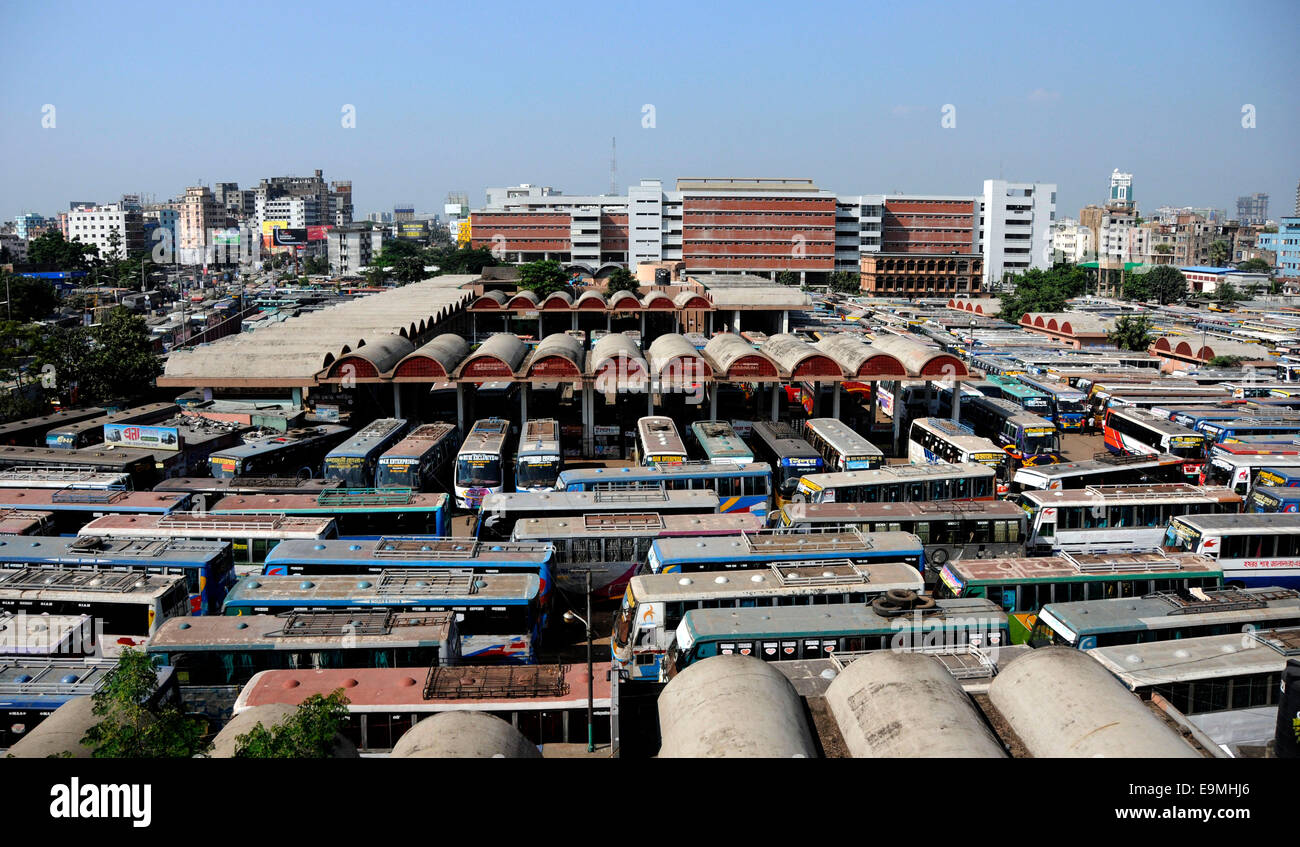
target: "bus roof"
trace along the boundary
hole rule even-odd
[[[107,515],[96,518],[78,531],[78,535],[87,536],[268,539],[285,539],[292,538],[315,539],[330,536],[333,531],[334,519],[327,517],[288,516],[280,514],[220,515],[204,512],[174,512],[167,515]]]
[[[637,423],[637,429],[639,436],[647,451],[654,453],[685,454],[685,450],[676,426],[672,418],[661,416],[647,416],[639,419]]]
[[[319,478],[301,479],[294,477],[259,477],[237,476],[229,478],[195,477],[176,477],[161,481],[153,487],[153,491],[175,491],[210,494],[301,493],[317,494],[323,491],[342,487],[342,480],[327,480]]]
[[[208,511],[212,514],[220,515],[249,514],[343,515],[353,512],[395,512],[430,511],[445,508],[448,498],[446,493],[419,493],[406,488],[382,489],[351,489],[343,488],[318,494],[250,495],[229,495],[217,500]]]
[[[532,601],[540,591],[539,576],[531,573],[477,574],[470,568],[423,568],[403,569],[399,567],[365,575],[291,576],[254,575],[242,578],[231,589],[226,598],[226,606],[272,605],[308,605],[373,606],[441,603],[462,606]]]
[[[782,508],[791,523],[851,523],[859,521],[937,519],[977,519],[981,518],[1000,519],[1025,518],[1025,511],[1007,499],[987,501],[964,501],[845,503],[790,503]]]
[[[509,422],[500,418],[489,418],[476,421],[465,438],[459,450],[459,454],[474,453],[500,453],[504,448]]]
[[[1187,483],[1165,483],[1161,484],[1099,485],[1076,489],[1025,490],[1021,497],[1041,507],[1085,505],[1111,505],[1178,502],[1183,503],[1240,504],[1243,498],[1232,490],[1224,487],[1192,485]]]
[[[973,463],[951,463],[938,462],[922,465],[887,465],[876,469],[804,475],[803,479],[824,488],[896,482],[920,481],[938,478],[942,479],[960,476],[983,476],[992,477],[996,475],[996,469],[988,465]]]
[[[557,455],[559,451],[560,428],[557,420],[549,418],[530,418],[526,423],[521,435],[518,453],[522,455]]]
[[[655,555],[661,563],[714,559],[721,560],[760,557],[774,560],[791,559],[829,559],[858,554],[921,553],[922,545],[916,535],[903,532],[886,532],[864,533],[852,529],[840,532],[812,533],[784,533],[767,530],[731,536],[715,536],[699,538],[661,538],[652,543]]]
[[[1110,671],[1131,690],[1190,681],[1279,672],[1284,669],[1289,659],[1300,656],[1300,626],[1235,633],[1095,648],[1086,652]]]
[[[1126,574],[1200,576],[1214,577],[1222,573],[1214,559],[1196,553],[1168,553],[1156,550],[1147,552],[1120,553],[1068,554],[1046,557],[984,559],[963,558],[950,561],[943,567],[962,584],[1021,583],[1091,577],[1112,578]]]
[[[116,486],[128,486],[130,479],[128,474],[106,473],[83,467],[68,467],[36,466],[28,467],[17,466],[0,469],[0,487],[35,488],[60,488],[71,486],[90,488],[108,488]]]
[[[117,667],[117,661],[91,658],[46,659],[33,657],[0,657],[0,701],[7,705],[30,704],[35,708],[53,708],[74,696],[88,696],[96,692],[105,682],[109,673]]]
[[[437,644],[448,640],[453,630],[454,616],[451,612],[431,612],[408,613],[391,610],[357,611],[356,610],[302,612],[283,615],[218,615],[168,618],[150,637],[145,647],[147,653],[252,651],[273,650],[311,651],[373,647],[406,648]]]
[[[716,492],[706,489],[671,490],[655,486],[639,488],[572,492],[566,491],[544,492],[498,492],[485,495],[482,502],[482,513],[486,515],[496,510],[507,512],[581,512],[585,510],[610,512],[623,511],[645,512],[666,509],[687,509],[696,508],[702,511],[717,511],[720,501]]]
[[[70,639],[76,639],[78,631],[87,630],[93,625],[93,619],[88,615],[14,613],[0,610],[0,655],[53,655],[65,651],[63,644]]]
[[[0,488],[0,509],[29,509],[52,512],[65,511],[101,511],[160,513],[188,507],[190,495],[177,492],[130,491],[121,489],[39,488],[30,489],[10,488]]]
[[[849,455],[865,454],[874,456],[881,455],[881,449],[839,419],[833,418],[810,418],[805,421],[805,429],[815,432],[837,450]]]
[[[1235,514],[1183,515],[1172,519],[1200,532],[1216,534],[1256,534],[1263,533],[1272,534],[1300,532],[1300,514],[1290,513],[1239,513]]]
[[[761,530],[763,522],[760,517],[750,512],[702,514],[669,514],[629,512],[625,513],[601,513],[551,518],[525,518],[514,524],[513,541],[541,541],[566,538],[613,537],[657,537],[719,535],[730,535]]]
[[[604,484],[617,485],[636,482],[654,482],[658,480],[686,477],[726,475],[731,478],[738,475],[753,476],[771,473],[770,465],[760,462],[739,465],[715,462],[684,462],[678,464],[652,467],[636,466],[590,468],[573,468],[562,470],[559,479],[561,484]]]
[[[338,436],[349,431],[347,427],[336,425],[322,425],[314,427],[291,429],[286,432],[257,437],[239,445],[215,451],[210,455],[223,457],[244,458],[278,450],[300,443],[309,443]]]
[[[379,460],[381,464],[391,460],[410,458],[420,458],[429,450],[445,439],[451,437],[456,431],[456,425],[445,422],[435,422],[420,425],[409,432],[399,441],[382,454]]]
[[[903,630],[965,629],[974,627],[1004,628],[1008,617],[997,605],[984,598],[938,599],[936,612],[923,615],[881,616],[868,604],[848,604],[747,608],[692,609],[684,614],[682,625],[698,639],[818,635],[823,632],[850,631],[863,633],[896,632]]]
[[[1132,407],[1111,407],[1108,411],[1108,415],[1112,417],[1121,417],[1140,424],[1163,435],[1177,436],[1193,438],[1204,440],[1204,434],[1196,432],[1189,428],[1176,423],[1168,419],[1152,414],[1148,411]]]
[[[753,434],[769,446],[779,457],[790,457],[820,458],[820,454],[785,421],[755,421],[752,427]]]
[[[0,535],[21,535],[30,534],[33,530],[42,528],[51,521],[54,513],[44,511],[16,510],[9,509],[0,511]]]
[[[553,544],[540,542],[482,542],[473,538],[422,536],[389,536],[375,540],[333,539],[315,541],[293,540],[282,541],[266,555],[266,564],[301,562],[348,565],[393,562],[399,564],[440,564],[474,566],[506,565],[539,566],[550,562],[554,551]]]
[[[1145,629],[1154,630],[1193,626],[1214,622],[1228,625],[1266,622],[1297,617],[1300,613],[1300,593],[1288,589],[1266,588],[1198,590],[1193,594],[1167,592],[1139,597],[1125,597],[1046,604],[1038,615],[1059,632],[1057,622],[1077,635]]]
[[[1130,469],[1158,468],[1181,464],[1186,460],[1167,453],[1160,454],[1128,455],[1101,455],[1091,460],[1022,467],[1015,472],[1014,481],[1021,484],[1035,477],[1047,480],[1058,479]]]
[[[330,450],[326,457],[368,457],[380,446],[386,443],[407,426],[406,419],[390,418],[381,418],[369,423],[342,443]]]
[[[731,424],[725,421],[710,420],[693,422],[690,427],[709,459],[715,460],[719,457],[735,457],[748,456],[752,458],[752,450],[737,434]]]
[[[785,594],[791,595],[854,593],[881,593],[894,589],[922,591],[924,587],[922,576],[915,567],[902,563],[864,563],[847,560],[828,559],[820,562],[772,563],[769,568],[742,572],[706,572],[688,575],[675,573],[638,575],[631,579],[632,596],[639,602],[676,601],[722,597],[744,598]]]
[[[121,539],[86,537],[40,536],[0,537],[0,562],[29,564],[92,565],[138,564],[142,565],[191,567],[205,565],[230,549],[228,542],[184,539]]]
[[[82,570],[70,570],[54,566],[47,567],[33,565],[20,568],[0,569],[0,596],[36,599],[87,601],[93,598],[113,602],[128,602],[131,598],[146,600],[160,597],[185,580],[181,575],[147,574],[95,568]]]

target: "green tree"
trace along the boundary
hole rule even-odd
[[[520,265],[518,290],[531,290],[541,299],[556,291],[570,292],[569,280],[560,264],[553,260],[542,260]]]
[[[1143,352],[1147,351],[1154,339],[1151,332],[1152,325],[1149,317],[1145,315],[1122,315],[1117,319],[1114,329],[1108,333],[1108,341],[1122,350],[1139,351]]]
[[[1210,367],[1217,368],[1232,368],[1237,366],[1246,361],[1249,361],[1248,357],[1238,356],[1215,356],[1207,363]]]
[[[1159,265],[1143,272],[1136,272],[1126,278],[1122,295],[1123,299],[1145,302],[1157,301],[1162,305],[1185,299],[1187,295],[1187,285],[1185,276],[1176,268],[1170,265]]]
[[[49,281],[13,275],[0,271],[0,294],[6,293],[9,301],[6,310],[0,312],[0,317],[22,322],[44,319],[52,314],[59,304],[59,297],[53,285]]]
[[[1156,244],[1154,248],[1155,252],[1165,256],[1173,252],[1173,246],[1166,243]]]
[[[849,271],[839,271],[831,274],[828,286],[831,291],[843,293],[861,293],[861,273]]]
[[[1221,303],[1231,303],[1249,299],[1249,296],[1242,293],[1230,282],[1225,282],[1217,287],[1213,296],[1214,300]]]
[[[616,268],[606,280],[605,294],[609,297],[619,291],[629,291],[635,294],[640,294],[640,282],[627,268]]]
[[[117,665],[108,675],[103,686],[92,696],[94,713],[101,721],[89,729],[81,743],[92,748],[94,758],[188,758],[200,751],[206,726],[203,720],[187,716],[174,705],[150,707],[146,704],[157,690],[157,673],[153,660],[142,652],[127,647],[122,653]]]
[[[101,324],[95,327],[50,327],[35,344],[33,370],[44,373],[47,364],[57,395],[83,403],[93,403],[110,399],[139,397],[162,371],[162,363],[154,351],[152,339],[144,319],[121,307],[111,309]]]
[[[431,262],[439,267],[440,273],[453,274],[478,274],[486,267],[496,266],[501,264],[488,248],[473,248],[463,246],[440,249],[436,248],[432,251]]]
[[[791,271],[781,271],[776,276],[776,283],[780,285],[791,286],[798,286],[800,279],[798,273]]]
[[[1216,266],[1222,266],[1227,260],[1231,253],[1231,245],[1225,240],[1220,239],[1215,241],[1209,246],[1208,251],[1210,262]]]
[[[1236,264],[1237,270],[1244,272],[1271,273],[1272,267],[1267,261],[1261,258],[1252,258]]]
[[[236,739],[235,758],[274,758],[317,759],[330,757],[338,731],[348,714],[348,699],[340,687],[327,697],[317,694],[305,699],[295,713],[281,723],[269,729],[260,723]]]
[[[28,262],[37,265],[49,265],[65,271],[80,270],[89,270],[98,253],[94,245],[84,244],[77,239],[68,242],[60,231],[52,229],[28,243]]]
[[[1082,295],[1088,289],[1089,277],[1085,270],[1072,265],[1058,265],[1046,270],[1031,268],[1023,273],[1010,276],[1007,281],[1013,290],[1001,295],[1001,309],[999,315],[1005,321],[1018,323],[1026,312],[1059,312],[1064,310],[1069,299]]]
[[[325,275],[330,273],[329,263],[327,258],[322,256],[313,256],[307,258],[303,263],[303,272],[308,275]]]

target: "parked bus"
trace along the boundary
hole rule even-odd
[[[1043,490],[1074,489],[1097,485],[1174,483],[1186,480],[1183,471],[1184,460],[1171,454],[1146,455],[1116,455],[1102,452],[1094,455],[1092,460],[1017,469],[1012,478],[1012,491],[1039,489]]]
[[[1223,485],[1244,496],[1248,494],[1252,484],[1258,476],[1265,484],[1277,485],[1276,477],[1283,473],[1300,474],[1300,454],[1262,454],[1233,450],[1230,445],[1216,445],[1207,464],[1205,483],[1215,485]],[[1263,477],[1263,471],[1270,471],[1273,476]],[[1230,449],[1221,450],[1225,446]]]
[[[563,467],[563,454],[560,441],[560,427],[557,420],[549,419],[529,419],[525,424],[515,459],[515,490],[521,492],[547,492],[556,490],[557,479]]]
[[[1163,592],[1141,597],[1121,598],[1045,604],[1039,612],[1029,643],[1033,646],[1059,645],[1087,650],[1099,647],[1137,644],[1235,633],[1244,638],[1253,630],[1300,625],[1300,593],[1291,590],[1269,587],[1261,588],[1204,590],[1196,589],[1185,593]],[[1225,567],[1224,577],[1230,577]]]
[[[833,654],[944,647],[958,650],[976,647],[984,650],[1009,644],[1007,615],[986,599],[970,599],[934,601],[927,597],[931,610],[894,616],[879,613],[874,603],[761,609],[696,609],[685,613],[666,652],[662,678],[669,679],[696,662],[717,655],[750,655],[766,661],[827,658]]]
[[[690,432],[698,443],[706,461],[714,463],[726,463],[736,465],[748,465],[754,463],[755,458],[752,450],[737,434],[731,424],[725,421],[694,421],[690,426]]]
[[[407,426],[406,420],[394,418],[383,418],[371,422],[324,456],[322,477],[326,479],[337,479],[347,488],[368,488],[374,486],[379,457],[400,439]]]
[[[310,478],[318,476],[322,460],[328,451],[344,440],[350,430],[346,427],[335,425],[320,425],[246,439],[244,444],[216,451],[211,454],[208,461],[212,476],[219,479],[240,476],[278,476],[282,475]]]
[[[57,535],[53,512],[6,509],[0,509],[0,535]]]
[[[827,472],[839,472],[877,469],[884,463],[882,450],[840,420],[833,418],[811,418],[804,421],[803,434],[805,439],[823,458]]]
[[[436,484],[439,473],[455,459],[459,444],[456,425],[443,422],[419,425],[380,456],[377,466],[375,488],[408,488],[415,492],[426,491]],[[450,474],[446,478],[450,482]]]
[[[300,479],[293,477],[235,477],[223,479],[208,477],[174,477],[160,482],[152,488],[157,492],[179,492],[194,495],[194,507],[205,509],[220,498],[230,494],[308,494],[315,496],[325,491],[341,488],[341,482],[337,480],[309,479]]]
[[[517,521],[510,539],[516,542],[552,543],[556,549],[552,570],[558,587],[571,593],[585,594],[587,590],[586,575],[590,573],[592,594],[599,599],[617,599],[632,576],[645,566],[651,544],[658,538],[732,535],[760,530],[763,522],[755,515],[745,512],[722,514],[663,514],[656,512],[575,515],[571,517],[540,517]]]
[[[1239,586],[1285,586],[1300,587],[1300,514],[1250,514],[1190,515],[1172,518],[1164,540],[1164,546],[1206,555],[1216,560],[1223,572],[1225,583]]]
[[[88,615],[94,622],[99,655],[116,658],[122,647],[139,647],[168,618],[189,615],[189,594],[183,576],[115,571],[107,568],[67,569],[60,566],[33,566],[0,569],[0,611],[32,615]]]
[[[1051,413],[1049,417],[1062,432],[1076,431],[1081,432],[1092,430],[1093,414],[1085,392],[1071,387],[1066,383],[1044,378],[1032,378],[1025,375],[1018,378],[1026,385],[1047,395],[1050,401]]]
[[[990,374],[986,380],[991,390],[980,392],[991,398],[1005,400],[1015,404],[1026,412],[1046,419],[1050,418],[1052,411],[1051,397],[1014,376],[1005,376]]]
[[[1217,443],[1227,438],[1266,434],[1289,435],[1300,435],[1300,419],[1282,420],[1242,416],[1229,420],[1212,420],[1203,422],[1197,425],[1196,429],[1204,434],[1210,443]]]
[[[1000,445],[1012,459],[1015,467],[1036,466],[1059,462],[1061,457],[1057,429],[1051,421],[1026,412],[1009,401],[979,396],[965,399],[961,411],[962,420],[969,422],[975,434],[985,437]]]
[[[647,416],[639,419],[637,423],[637,447],[639,464],[649,467],[680,464],[688,460],[684,444],[675,424],[671,418],[662,416]]]
[[[1284,487],[1255,484],[1247,498],[1243,511],[1250,513],[1268,514],[1273,513],[1293,513],[1300,512],[1300,492],[1293,487]]]
[[[846,559],[859,563],[896,562],[906,563],[920,572],[924,564],[922,544],[916,536],[901,531],[866,534],[850,529],[842,531],[792,534],[769,531],[732,536],[697,538],[667,538],[654,540],[647,555],[648,570],[654,573],[693,573],[705,571],[752,570],[765,568],[775,562],[794,564]]]
[[[195,711],[220,714],[232,708],[241,687],[261,671],[286,669],[307,670],[407,667],[427,668],[456,663],[460,653],[454,613],[414,613],[406,609],[330,610],[275,615],[245,614],[239,617],[215,616],[167,622],[150,639],[144,651],[154,662],[174,668],[183,701]]]
[[[476,420],[457,454],[453,483],[457,507],[477,509],[486,495],[504,490],[506,462],[506,438],[509,422],[500,418]]]
[[[1287,488],[1300,487],[1300,468],[1269,467],[1258,471],[1254,480],[1255,486],[1265,486]]]
[[[9,468],[51,468],[63,470],[77,470],[126,476],[130,481],[129,487],[146,490],[152,486],[158,477],[157,461],[153,451],[119,447],[111,449],[96,447],[71,450],[17,446],[0,446],[0,471]]]
[[[482,573],[475,568],[396,567],[365,575],[314,575],[310,577],[259,575],[242,579],[230,590],[223,608],[226,615],[258,615],[343,609],[368,610],[381,608],[406,614],[447,612],[454,613],[459,656],[472,661],[505,661],[527,663],[535,661],[537,644],[546,615],[539,574],[530,572]]]
[[[1127,644],[1089,649],[1088,655],[1099,662],[1135,695],[1146,701],[1159,694],[1217,745],[1252,743],[1262,747],[1275,736],[1283,690],[1282,679],[1287,663],[1300,648],[1300,628],[1280,628],[1141,644]]]
[[[67,423],[51,429],[46,433],[44,446],[54,449],[79,449],[104,443],[105,425],[137,424],[145,425],[167,420],[180,411],[180,407],[174,403],[151,403],[113,413],[106,414],[80,421]]]
[[[1026,537],[1026,513],[1015,504],[1004,500],[985,501],[951,501],[927,502],[791,504],[782,508],[778,525],[783,531],[804,532],[834,528],[854,528],[865,533],[899,531],[916,535],[924,545],[926,563],[933,569],[952,559],[970,558],[1004,558],[1024,555]]]
[[[1103,420],[1104,443],[1110,452],[1125,455],[1149,455],[1170,454],[1184,459],[1183,473],[1190,480],[1198,479],[1204,472],[1207,440],[1205,435],[1139,409],[1111,408],[1106,411]]]
[[[936,463],[925,465],[902,465],[884,466],[873,470],[808,475],[801,478],[795,498],[796,502],[820,503],[841,502],[916,502],[936,500],[994,500],[996,488],[996,471],[987,465],[968,463],[958,464]]]
[[[756,421],[752,426],[757,459],[768,464],[772,471],[772,487],[775,497],[775,508],[780,508],[791,501],[797,489],[799,479],[804,475],[823,472],[824,461],[821,455],[785,421]]]
[[[37,467],[12,467],[0,469],[0,488],[39,488],[130,489],[132,480],[128,474],[101,473],[94,470],[81,468]]]
[[[1212,559],[1195,554],[1181,553],[1170,554],[1156,550],[1130,553],[1083,553],[1044,557],[952,561],[941,567],[935,594],[938,598],[981,597],[991,600],[1011,616],[1009,623],[1012,643],[1025,643],[1032,631],[1037,611],[1047,603],[1125,597],[1139,597],[1159,591],[1183,591],[1218,588],[1221,584],[1222,573]]]
[[[319,520],[334,519],[338,537],[372,539],[387,535],[444,535],[448,527],[449,495],[441,493],[414,493],[407,489],[340,489],[324,491],[317,495],[302,494],[280,495],[231,495],[218,500],[209,510],[211,514],[237,520],[249,515],[278,515]]]
[[[281,670],[258,673],[243,689],[234,704],[234,714],[262,705],[281,704],[296,707],[313,695],[325,696],[343,687],[348,695],[347,719],[339,731],[364,754],[389,752],[399,738],[423,718],[444,712],[471,710],[498,717],[516,728],[534,745],[587,743],[588,681],[586,665],[545,665],[519,667],[437,667],[427,671],[408,668],[370,668],[327,670]],[[596,673],[591,684],[591,704],[596,718],[589,740],[603,746],[611,740],[612,685],[604,673]]]
[[[759,608],[866,604],[890,591],[922,592],[924,586],[920,575],[912,566],[899,563],[857,563],[848,560],[809,564],[777,562],[762,570],[716,577],[683,577],[678,574],[648,574],[632,577],[614,620],[611,642],[613,665],[625,679],[658,681],[664,656],[685,613],[700,608]]]
[[[55,535],[74,535],[91,520],[109,513],[135,515],[161,515],[188,509],[191,504],[191,497],[185,494],[115,489],[45,488],[28,489],[14,488],[0,488],[0,510],[30,510],[51,513]]]
[[[987,465],[995,470],[1000,479],[1007,478],[1008,455],[999,446],[988,439],[976,436],[970,428],[947,419],[923,417],[912,422],[908,438],[908,460],[914,464],[946,463],[951,464],[974,463]]]
[[[584,492],[640,486],[661,486],[669,491],[708,490],[716,493],[720,502],[717,510],[724,513],[748,511],[766,520],[771,502],[772,469],[766,462],[743,466],[705,462],[684,462],[675,465],[566,469],[560,475],[557,487],[559,491]]]
[[[338,537],[336,524],[333,518],[272,514],[225,515],[202,512],[173,512],[165,515],[131,515],[111,514],[96,518],[78,531],[78,535],[105,538],[180,538],[227,542],[231,544],[236,574],[241,576],[260,572],[267,553],[281,541],[291,539],[317,540]]]
[[[14,569],[32,566],[57,567],[72,570],[108,570],[148,574],[179,575],[184,576],[191,614],[213,614],[218,612],[229,586],[234,582],[233,562],[230,544],[217,542],[170,539],[108,539],[85,537],[24,536],[17,538],[0,538],[0,569]]]
[[[63,409],[49,414],[20,419],[0,424],[0,445],[8,445],[32,447],[45,447],[45,434],[52,429],[105,415],[107,410],[102,407],[90,407],[82,409]]]
[[[517,523],[537,518],[572,518],[584,515],[657,512],[664,514],[681,514],[704,515],[718,512],[719,498],[714,492],[706,490],[668,490],[660,486],[636,486],[586,492],[504,493],[489,495],[484,499],[476,532],[483,539],[509,539]]]
[[[1029,516],[1029,537],[1025,546],[1030,555],[1049,555],[1061,552],[1109,552],[1150,549],[1161,544],[1171,519],[1185,515],[1234,514],[1241,511],[1243,498],[1225,488],[1192,486],[1185,483],[1093,486],[1082,489],[1054,490],[1029,490],[1017,495],[1016,501]]]

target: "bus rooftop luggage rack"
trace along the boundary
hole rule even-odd
[[[380,572],[378,580],[378,591],[382,595],[417,594],[423,596],[470,596],[475,594],[481,586],[472,569],[411,568],[407,569],[385,569]]]
[[[54,481],[65,481],[71,483],[91,481],[104,472],[92,469],[73,466],[14,466],[8,468],[0,469],[0,478],[27,478]]]
[[[1115,454],[1105,451],[1094,453],[1093,460],[1101,463],[1113,465],[1121,465],[1134,464],[1157,460],[1159,456],[1144,454]]]
[[[849,544],[859,545],[864,549],[874,549],[874,542],[855,528],[835,533],[785,533],[761,530],[757,532],[741,532],[750,552],[778,553],[783,552],[837,552],[844,549]],[[825,536],[852,535],[854,541],[825,540]]]
[[[593,500],[598,503],[639,503],[668,502],[668,493],[662,485],[634,485],[622,487],[593,490]]]
[[[1230,611],[1242,609],[1256,609],[1265,607],[1268,601],[1294,598],[1300,596],[1297,592],[1287,589],[1280,589],[1272,591],[1248,592],[1238,589],[1227,588],[1201,591],[1197,588],[1196,593],[1185,594],[1178,592],[1156,592],[1143,598],[1164,599],[1173,606],[1167,615],[1194,614],[1208,612]],[[1203,595],[1204,599],[1198,598],[1197,593]]]
[[[89,570],[73,570],[54,567],[26,567],[13,570],[0,570],[0,588],[20,590],[65,589],[75,589],[79,591],[113,593],[145,586],[150,583],[150,575],[136,572],[108,572]]]
[[[316,497],[319,506],[361,506],[406,505],[412,501],[412,488],[389,488],[385,489],[365,488],[346,489],[341,488],[322,492]]]
[[[661,515],[657,513],[622,513],[602,514],[596,513],[583,515],[583,524],[585,528],[593,530],[640,530],[663,529],[664,523]]]
[[[127,492],[125,486],[112,486],[105,488],[81,488],[74,485],[54,491],[50,498],[53,503],[111,503],[125,496]]]
[[[309,480],[301,480],[296,477],[260,477],[236,476],[229,479],[229,487],[233,489],[245,488],[288,489],[300,487],[302,483]],[[328,481],[316,480],[319,482],[328,483]]]
[[[423,699],[505,699],[557,697],[566,695],[571,691],[566,679],[568,665],[528,665],[524,666],[505,666],[431,667],[426,682]]]
[[[385,635],[390,634],[393,611],[388,609],[361,609],[355,610],[293,612],[286,617],[282,630],[270,634],[274,636],[315,637]]]
[[[1057,555],[1070,563],[1080,574],[1131,572],[1160,572],[1181,570],[1181,563],[1172,559],[1162,550],[1141,553],[1089,554],[1062,552]]]
[[[1293,657],[1300,657],[1300,626],[1278,629],[1258,630],[1251,633],[1252,638],[1286,656]]]
[[[243,514],[236,513],[219,515],[207,513],[172,512],[159,518],[157,522],[157,529],[197,529],[217,531],[276,529],[282,525],[286,515],[257,513]]]
[[[769,566],[780,586],[825,586],[845,584],[864,583],[869,581],[868,575],[852,561],[847,559],[801,561],[792,563],[773,563]]]

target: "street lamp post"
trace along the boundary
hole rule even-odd
[[[588,700],[587,707],[587,753],[595,752],[594,741],[594,682],[593,659],[593,637],[591,625],[591,608],[592,580],[591,571],[587,570],[585,576],[586,602],[586,618],[581,617],[570,611],[565,613],[564,618],[566,622],[579,621],[583,623],[586,631]]]

